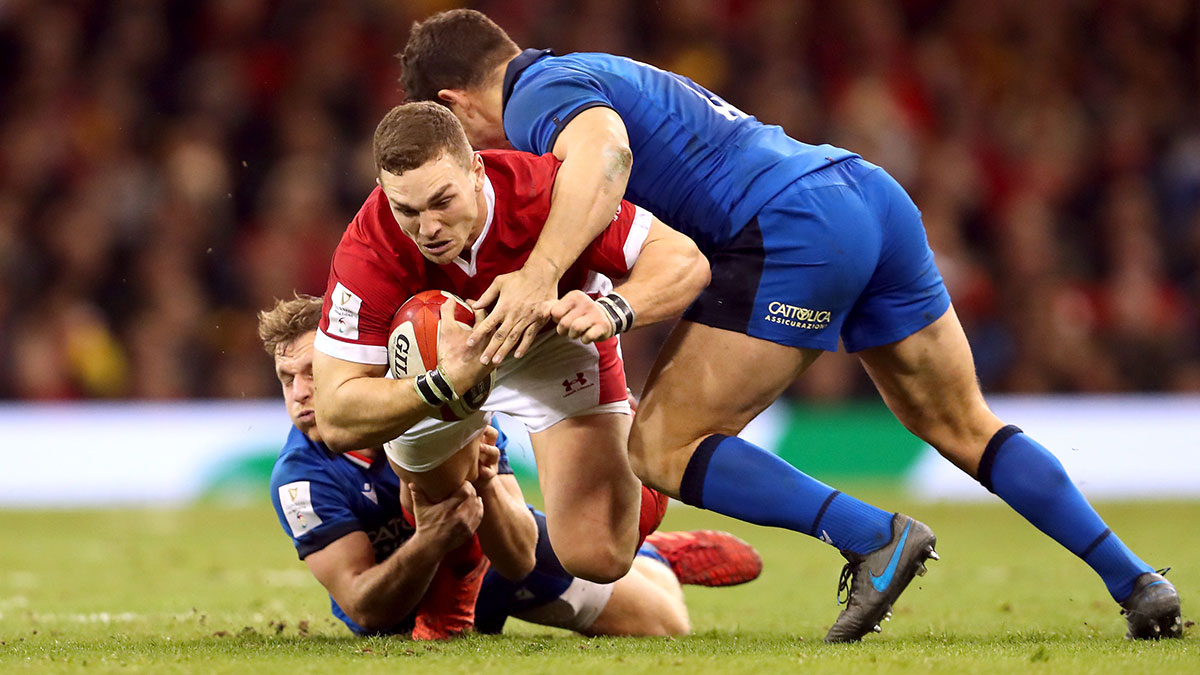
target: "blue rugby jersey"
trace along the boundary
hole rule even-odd
[[[330,452],[323,443],[314,443],[294,426],[275,463],[271,478],[271,496],[280,524],[292,539],[300,560],[354,531],[363,531],[370,539],[377,561],[382,561],[411,537],[415,530],[405,519],[401,505],[399,480],[383,457],[373,462],[354,453],[340,455]],[[353,622],[330,597],[332,613],[354,632],[361,634],[369,632]],[[501,450],[498,473],[512,474],[505,452],[507,438],[501,430],[497,445]],[[411,633],[415,612],[386,632],[391,633]]]
[[[506,136],[516,149],[539,154],[550,153],[560,131],[580,112],[600,105],[615,110],[626,125],[634,161],[625,197],[688,236],[706,251],[727,243],[757,214],[764,204],[799,177],[857,154],[829,145],[809,145],[788,137],[780,126],[762,124],[689,79],[627,58],[597,53],[577,53],[557,57],[550,50],[527,50],[517,57],[507,68],[503,91],[503,120]]]

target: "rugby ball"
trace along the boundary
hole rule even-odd
[[[392,320],[388,344],[388,365],[391,376],[397,379],[414,377],[437,367],[439,328],[442,305],[446,302],[455,302],[454,319],[461,326],[468,329],[474,325],[474,312],[465,301],[450,293],[438,290],[420,292],[408,300],[398,309]],[[494,371],[458,398],[442,405],[429,416],[448,421],[464,420],[481,407],[490,393],[494,380]]]

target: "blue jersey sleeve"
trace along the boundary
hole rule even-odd
[[[523,74],[519,87],[515,88],[504,109],[504,130],[514,148],[540,155],[551,152],[559,134],[566,125],[582,112],[593,107],[614,107],[596,77],[569,67],[547,67]]]
[[[272,501],[279,521],[284,530],[292,539],[301,560],[351,532],[363,530],[362,523],[351,510],[344,492],[315,466],[312,471],[291,471],[272,480]]]

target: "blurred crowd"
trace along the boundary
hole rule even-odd
[[[887,169],[907,187],[923,212],[931,244],[972,343],[985,390],[997,392],[1200,391],[1200,10],[1194,0],[843,0],[497,0],[463,3],[434,0],[4,0],[0,2],[0,399],[250,397],[275,395],[277,385],[255,334],[255,311],[294,291],[323,293],[330,253],[374,181],[368,142],[378,118],[403,99],[396,59],[413,20],[460,4],[486,11],[523,46],[624,54],[691,77],[765,122],[780,124],[799,140],[845,146]],[[840,399],[871,391],[853,356],[823,357],[790,393],[801,398]],[[625,348],[632,382],[641,383],[663,329],[629,334]]]

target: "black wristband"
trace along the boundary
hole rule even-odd
[[[417,375],[414,382],[414,387],[418,395],[426,404],[436,407],[455,398],[455,393],[448,379],[438,367],[423,374]]]
[[[605,310],[614,326],[614,335],[626,332],[633,327],[635,314],[628,301],[616,292],[612,292],[596,300],[597,304]]]

